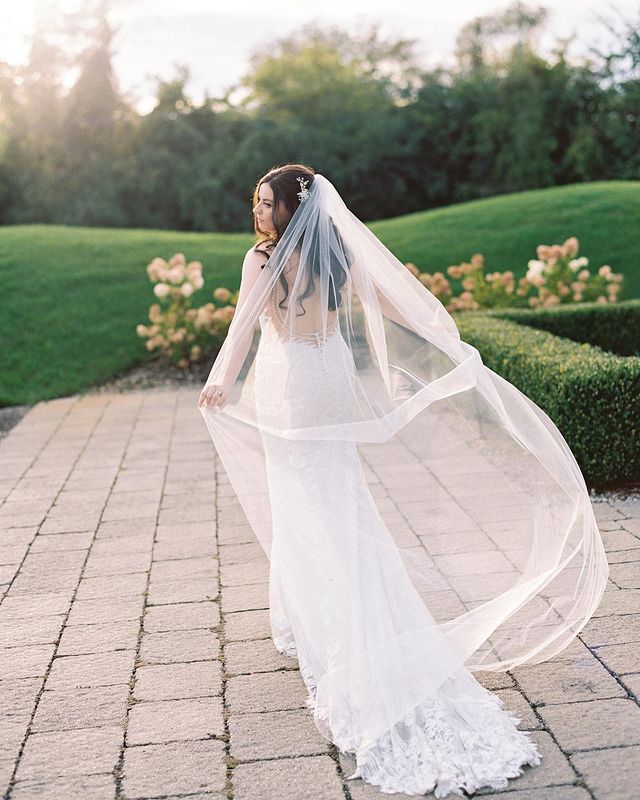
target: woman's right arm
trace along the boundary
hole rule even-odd
[[[254,325],[248,325],[243,333],[232,339],[233,345],[224,361],[223,375],[214,383],[207,384],[202,390],[197,406],[217,407],[222,408],[226,403],[229,394],[245,361],[253,340]],[[241,283],[233,318],[227,333],[227,340],[233,334],[234,322],[236,326],[241,318],[241,313],[247,299],[255,288],[258,281],[264,282],[267,278],[262,268],[266,262],[264,252],[257,251],[252,247],[246,254],[243,262],[242,269]]]

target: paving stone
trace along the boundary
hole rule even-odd
[[[102,515],[102,519],[106,521],[129,521],[133,522],[137,519],[142,518],[147,518],[153,516],[158,510],[158,501],[136,505],[135,503],[123,504],[107,504]]]
[[[114,622],[105,622],[94,624],[86,624],[68,625],[64,630],[58,647],[57,656],[89,654],[107,652],[118,650],[136,650],[140,623],[138,619],[132,619]]]
[[[267,560],[264,550],[254,537],[254,541],[247,543],[220,546],[220,564],[223,566],[231,564],[247,564],[253,561],[262,561]]]
[[[136,703],[130,710],[127,737],[127,745],[158,743],[181,740],[194,740],[224,735],[223,705],[221,697],[199,697],[195,699],[188,699],[145,702]]]
[[[107,727],[36,733],[29,736],[16,774],[17,779],[48,783],[51,779],[60,776],[83,776],[111,772],[116,766],[124,735],[124,728],[120,726]]]
[[[228,673],[235,674],[264,672],[285,669],[298,669],[298,659],[280,653],[276,648],[271,638],[259,640],[239,642],[229,642],[225,647],[225,668]]]
[[[494,693],[503,700],[508,711],[520,720],[518,727],[522,730],[537,730],[543,728],[543,724],[521,692],[515,689],[498,689]]]
[[[41,696],[32,725],[32,731],[68,730],[74,728],[86,728],[113,725],[124,725],[126,721],[127,703],[129,687],[126,683],[117,685],[103,686],[65,690],[44,691]]]
[[[604,542],[608,557],[614,552],[640,548],[640,536],[632,533],[622,527],[622,523],[618,523],[620,526],[619,530],[604,531],[602,537]]]
[[[640,614],[629,614],[610,618],[606,617],[592,618],[581,632],[580,637],[591,648],[596,648],[604,645],[621,644],[632,642],[640,642]]]
[[[24,713],[20,715],[4,716],[0,717],[0,759],[4,760],[11,759],[15,760],[28,728],[30,716]]]
[[[149,552],[153,549],[154,532],[149,530],[142,533],[137,531],[133,525],[132,530],[129,534],[115,537],[96,539],[92,547],[92,555],[97,558],[107,556]]]
[[[119,684],[128,684],[133,670],[135,654],[132,650],[80,655],[59,656],[54,659],[46,684],[46,689],[67,689],[73,687],[82,687],[103,686]]]
[[[5,597],[0,608],[0,620],[3,622],[10,619],[27,619],[59,614],[66,614],[71,604],[74,589],[65,589],[52,592],[34,593],[30,595],[14,595],[10,593]]]
[[[223,587],[221,596],[222,602],[222,609],[224,613],[268,608],[269,602],[269,598],[268,583],[262,584],[255,584],[244,586]]]
[[[587,659],[581,659],[572,662],[552,660],[538,664],[520,667],[517,673],[518,684],[530,702],[536,705],[540,705],[625,696],[624,690],[595,657],[591,656]]]
[[[158,524],[155,537],[157,543],[168,543],[180,539],[204,539],[215,542],[216,530],[216,523],[212,521],[198,522],[193,522],[182,520],[178,523],[166,524]]]
[[[151,571],[151,580],[159,582],[166,580],[171,581],[179,579],[207,578],[211,580],[215,580],[219,570],[219,564],[217,558],[210,556],[189,558],[166,561],[157,561],[152,564]]]
[[[99,512],[82,515],[74,515],[66,514],[62,516],[57,516],[49,515],[41,525],[39,531],[40,534],[47,534],[84,532],[88,530],[95,531],[99,518]]]
[[[143,623],[145,632],[149,633],[176,630],[210,629],[220,624],[219,605],[209,601],[204,602],[172,604],[150,607],[146,609]]]
[[[190,602],[200,602],[208,600],[214,600],[218,595],[218,587],[217,578],[204,577],[190,579],[178,578],[171,580],[163,580],[159,581],[152,578],[149,586],[148,601],[150,605],[172,604]]]
[[[551,705],[537,709],[565,752],[571,752],[599,747],[612,747],[631,744],[640,744],[640,708],[632,700],[616,698],[586,702]]]
[[[262,713],[232,714],[229,719],[231,750],[234,757],[241,761],[328,753],[329,743],[320,733],[316,727],[309,709],[305,708]]]
[[[214,659],[218,657],[220,650],[219,642],[215,634],[208,630],[180,631],[172,631],[160,633],[147,634],[143,635],[140,658],[147,663],[162,664],[180,662],[189,662]]]
[[[587,789],[580,786],[548,786],[543,789],[534,789],[515,792],[504,791],[483,795],[484,800],[493,800],[496,798],[511,800],[592,800],[592,796]],[[358,796],[354,794],[352,800],[359,800]]]
[[[165,525],[170,524],[180,524],[191,521],[200,522],[209,521],[213,522],[216,518],[216,511],[214,503],[212,501],[205,504],[186,506],[188,507],[178,507],[161,509],[159,515],[159,524]]]
[[[498,689],[501,689],[514,687],[514,678],[507,672],[500,672],[478,671],[473,674],[474,676],[483,687],[491,691]],[[518,670],[516,670],[514,675],[518,676]]]
[[[75,589],[80,573],[80,568],[59,570],[56,574],[38,572],[34,573],[30,573],[19,571],[11,587],[12,594],[17,595],[29,595],[46,590],[55,581],[56,588],[64,588]]]
[[[509,779],[506,791],[519,792],[523,790],[554,785],[571,784],[575,782],[575,775],[565,755],[552,739],[548,732],[542,730],[530,732],[529,736],[536,744],[541,755],[541,763],[535,766],[523,765],[523,775]],[[495,793],[494,789],[487,787],[479,790],[476,794],[481,795]]]
[[[0,648],[55,643],[59,637],[65,615],[48,615],[33,619],[7,620],[2,622],[0,629]]]
[[[220,526],[218,532],[218,541],[220,545],[237,544],[247,543],[255,541],[255,535],[252,530],[247,524],[243,525],[225,525]],[[219,497],[219,503],[224,503],[227,499]]]
[[[104,598],[80,600],[74,602],[68,617],[68,624],[73,625],[133,620],[139,620],[142,615],[144,598],[140,595],[130,595],[116,599],[111,599],[106,603]]]
[[[280,800],[284,797],[291,797],[297,800],[345,800],[341,781],[337,773],[335,764],[329,756],[319,755],[240,764],[233,770],[234,800],[256,800],[256,787],[260,787],[260,800]]]
[[[147,581],[147,572],[131,573],[120,576],[107,576],[82,578],[79,583],[76,599],[80,600],[106,598],[123,598],[129,596],[139,597],[145,592]]]
[[[594,613],[593,617],[599,617],[623,614],[640,613],[640,591],[636,589],[607,589],[603,595],[603,599]]]
[[[209,740],[150,745],[126,748],[124,758],[124,793],[128,800],[160,796],[165,797],[169,792],[183,795],[204,790],[221,792],[225,788],[226,768],[224,760],[224,743],[216,740]],[[252,800],[256,800],[255,793]]]
[[[0,679],[0,706],[3,716],[7,717],[16,716],[29,716],[34,708],[37,695],[43,684],[43,677],[16,679],[12,677]]]
[[[178,538],[167,541],[157,541],[154,550],[154,561],[170,560],[177,559],[188,559],[204,557],[212,557],[217,555],[217,546],[212,534],[206,536],[183,538]]]
[[[96,540],[114,537],[129,536],[134,528],[141,536],[150,533],[153,537],[156,527],[156,519],[155,515],[148,518],[136,519],[134,525],[129,521],[124,520],[116,521],[102,521],[99,525],[96,531]]]
[[[640,674],[626,674],[621,677],[620,680],[629,692],[635,697],[636,701],[640,703]]]
[[[299,671],[287,670],[278,672],[260,673],[253,675],[244,675],[230,678],[226,685],[226,695],[227,703],[232,713],[247,713],[251,712],[284,710],[304,707],[308,694]]]
[[[34,553],[51,552],[58,552],[64,550],[88,550],[91,545],[95,533],[91,530],[86,532],[67,533],[44,535],[40,534],[36,536],[30,548],[30,552]]]
[[[73,797],[80,797],[84,800],[112,800],[115,789],[114,778],[112,774],[100,774],[96,775],[79,775],[72,778],[56,778],[50,779],[45,782],[36,782],[27,780],[19,781],[15,784],[11,796],[13,800],[68,800]]]
[[[237,586],[268,582],[269,576],[269,563],[265,560],[246,563],[234,564],[227,564],[221,571],[221,581],[224,586]]]
[[[640,588],[640,569],[636,561],[631,563],[611,564],[609,568],[610,574],[610,579],[618,586],[622,589],[636,589]]]
[[[638,795],[637,786],[640,769],[640,746],[635,746],[624,747],[573,754],[571,761],[578,772],[587,782],[596,800],[630,800]]]
[[[268,638],[271,636],[271,632],[268,609],[259,609],[225,614],[225,636],[228,641],[241,641]]]
[[[11,676],[13,679],[44,676],[55,649],[55,644],[43,644],[41,645],[14,647],[7,647],[0,649],[0,676]]]
[[[628,673],[636,673],[640,672],[640,648],[637,642],[626,644],[615,644],[598,647],[595,651],[597,655],[612,672],[618,675],[622,675]]]
[[[92,577],[118,575],[129,573],[144,572],[149,569],[151,556],[149,552],[135,552],[131,553],[108,555],[96,555],[90,553],[84,572],[84,577]]]
[[[163,700],[213,696],[220,695],[222,691],[221,664],[218,660],[179,664],[144,666],[137,669],[134,695],[137,700]]]

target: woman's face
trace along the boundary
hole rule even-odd
[[[258,201],[253,210],[254,215],[260,229],[265,232],[275,232],[275,227],[273,223],[273,192],[269,184],[265,182],[260,185],[258,192]]]

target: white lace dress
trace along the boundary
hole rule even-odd
[[[422,794],[433,791],[438,798],[488,787],[499,789],[523,772],[523,766],[540,764],[540,753],[498,697],[481,686],[468,669],[447,670],[447,643],[415,588],[371,494],[355,442],[287,439],[262,431],[273,526],[269,583],[271,628],[275,646],[281,653],[297,658],[317,728],[343,752],[355,754],[357,769],[349,778],[360,777],[386,793]],[[349,417],[349,374],[354,368],[352,357],[337,325],[331,325],[326,340],[312,333],[284,341],[275,288],[260,319],[262,333],[255,361],[256,405],[261,422],[288,419],[291,428],[311,426],[326,417],[335,420],[340,409]]]

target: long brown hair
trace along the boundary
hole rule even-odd
[[[275,231],[261,231],[254,214],[255,247],[265,243],[275,246],[283,235],[300,202],[298,195],[301,188],[297,178],[303,177],[307,182],[307,190],[313,185],[315,172],[312,168],[302,164],[287,164],[273,168],[258,180],[253,195],[253,208],[259,201],[259,189],[263,183],[268,183],[273,191],[272,220]],[[335,310],[341,305],[342,299],[340,290],[346,280],[344,270],[334,253],[330,251],[330,273],[331,285],[328,298],[328,310]],[[297,300],[304,315],[302,300],[310,295],[314,289],[314,274],[320,275],[322,269],[313,256],[308,266],[307,283],[304,291]],[[277,305],[282,308],[289,292],[289,287],[283,272],[278,277],[286,295]],[[350,257],[334,224],[334,232],[342,247],[348,265],[350,266]]]
[[[272,216],[274,232],[261,231],[254,214],[253,222],[256,238],[254,246],[264,243],[275,244],[280,239],[300,202],[298,195],[301,187],[297,179],[301,177],[308,181],[306,188],[310,189],[313,183],[315,172],[312,168],[302,164],[288,164],[274,167],[258,180],[253,193],[253,209],[259,201],[259,189],[263,183],[268,183],[273,193]]]

